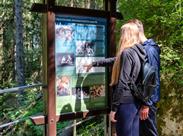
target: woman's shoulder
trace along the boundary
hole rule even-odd
[[[127,48],[125,49],[124,49],[121,55],[121,57],[133,58],[133,56],[135,53],[133,49],[131,48]]]
[[[125,49],[124,48],[123,53],[127,55],[132,54],[136,51],[131,47],[130,47]]]
[[[138,57],[139,56],[142,58],[144,58],[145,54],[145,50],[143,46],[141,45],[136,45],[134,46],[133,46],[129,48],[127,48],[123,51],[125,56],[128,56],[132,58],[133,59]]]

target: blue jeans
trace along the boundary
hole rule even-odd
[[[117,118],[116,126],[116,130],[117,136],[139,136],[139,106],[137,104],[131,103],[125,103],[120,105],[116,114],[116,120]]]
[[[157,109],[155,105],[151,105],[153,106],[150,106],[149,111],[149,117],[145,120],[141,120],[140,123],[140,136],[158,136],[157,125],[156,119],[156,115]]]

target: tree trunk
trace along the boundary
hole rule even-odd
[[[3,49],[2,51],[3,47],[3,30],[2,23],[0,23],[0,66],[2,66],[3,62],[3,57],[2,59],[3,53]],[[2,81],[1,77],[2,79],[2,73],[0,71],[0,78]],[[0,83],[1,83],[1,82],[0,81]]]
[[[24,56],[23,39],[23,31],[22,14],[22,8],[21,10],[22,4],[22,0],[15,0],[15,24],[16,28],[15,37],[16,38],[15,41],[16,45],[15,46],[15,66],[16,76],[16,80],[19,86],[20,85],[24,85],[25,83],[24,66]]]
[[[74,0],[71,0],[70,6],[73,7],[74,7]]]
[[[96,9],[96,0],[90,0],[90,7],[88,8],[92,9]]]

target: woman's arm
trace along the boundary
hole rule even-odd
[[[102,59],[98,61],[92,62],[91,64],[87,64],[83,65],[83,67],[87,67],[86,68],[87,73],[92,67],[96,67],[107,66],[112,66],[113,65],[116,58],[117,57],[111,57],[113,58],[108,58]]]
[[[108,58],[102,59],[98,61],[92,62],[92,66],[96,67],[105,66],[112,66],[113,65],[116,58],[117,57],[110,57],[112,58]]]

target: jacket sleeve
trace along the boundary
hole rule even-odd
[[[115,89],[113,89],[112,96],[112,111],[117,111],[118,106],[120,105],[120,101],[122,94],[122,90],[130,90],[129,87],[128,82],[129,84],[129,79],[132,67],[132,62],[127,52],[124,51],[121,56],[121,68],[119,78],[118,84],[115,87]]]
[[[152,48],[149,48],[147,53],[148,55],[149,63],[154,66],[155,66],[156,70],[156,87],[152,96],[147,103],[144,104],[150,106],[153,104],[159,101],[160,93],[160,57],[159,53],[155,47],[150,47]]]
[[[108,58],[102,59],[98,61],[92,62],[92,66],[96,67],[107,66],[112,66],[113,65],[116,58],[117,57],[110,57],[112,58]]]

